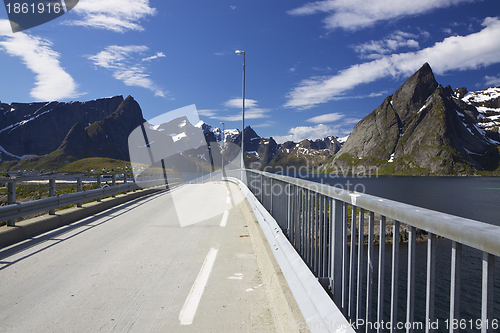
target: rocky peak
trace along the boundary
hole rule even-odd
[[[89,157],[108,157],[123,160],[129,160],[128,137],[131,132],[138,126],[145,122],[142,115],[142,111],[138,103],[130,96],[129,96],[119,104],[113,113],[103,119],[86,126],[80,123],[72,127],[65,139],[58,149],[58,151],[68,155],[80,158]]]
[[[70,130],[77,122],[87,126],[112,114],[123,101],[122,95],[85,102],[74,102],[64,103],[58,102],[28,103],[14,103],[10,105],[2,104],[0,114],[0,144],[8,153],[2,153],[3,159],[18,159],[14,156],[35,155],[39,156],[48,154],[57,149],[61,144]]]
[[[438,86],[431,68],[429,64],[425,63],[420,69],[409,78],[407,80],[394,94],[390,100],[390,102],[394,110],[397,114],[401,122],[404,123],[411,117],[419,111],[426,101],[433,93]]]
[[[391,96],[387,97],[381,105],[358,123],[340,151],[336,154],[333,164],[342,167],[356,166],[360,167],[381,166],[390,173],[401,172],[415,172],[427,174],[469,174],[471,170],[494,169],[498,166],[498,151],[493,139],[477,124],[479,114],[475,107],[464,102],[468,95],[461,100],[457,97],[467,92],[463,89],[453,91],[450,86],[444,87],[437,83],[429,65],[425,64],[414,74]]]

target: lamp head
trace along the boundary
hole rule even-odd
[[[241,54],[245,54],[245,52],[240,50],[236,50],[235,53],[241,55]]]

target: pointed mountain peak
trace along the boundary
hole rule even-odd
[[[408,118],[408,117],[418,112],[428,99],[434,92],[439,85],[436,80],[429,64],[425,63],[422,67],[409,78],[395,93],[392,97],[391,103],[395,111],[404,124]]]

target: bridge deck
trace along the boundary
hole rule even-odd
[[[237,185],[226,183],[212,183],[203,185],[186,185],[169,193],[157,194],[122,205],[74,224],[10,247],[0,251],[0,331],[5,332],[189,332],[272,332],[281,330],[276,313],[280,312],[270,297],[269,286],[265,283],[254,244],[255,238],[260,236],[243,195]]]

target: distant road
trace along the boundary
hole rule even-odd
[[[244,198],[236,184],[212,183],[203,185],[187,185],[173,191],[173,194],[161,193],[128,203],[61,229],[0,251],[0,332],[270,332],[276,329],[267,292],[263,282],[243,211],[247,206],[238,204]]]

